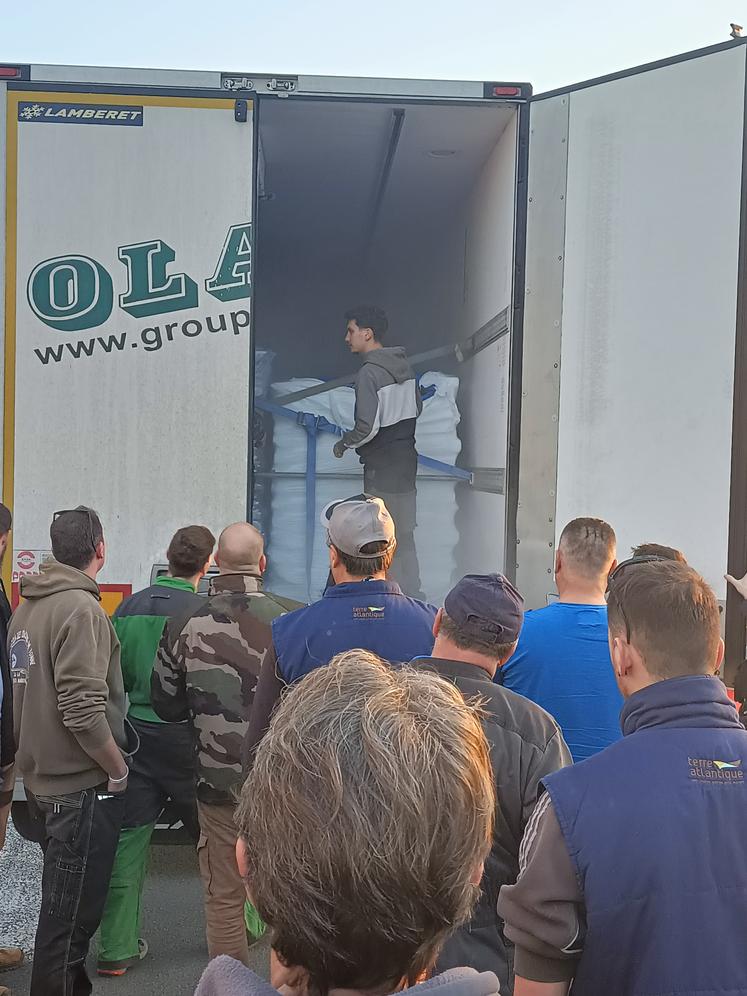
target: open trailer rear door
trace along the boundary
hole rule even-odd
[[[7,85],[6,107],[5,377],[3,499],[14,510],[13,578],[35,569],[48,548],[51,513],[83,503],[99,510],[107,537],[108,559],[103,578],[112,588],[110,600],[145,582],[176,528],[197,521],[215,529],[247,515],[251,358],[250,325],[254,151],[252,101],[173,91],[107,92],[92,86],[44,88],[24,82]]]
[[[530,605],[542,605],[553,590],[553,559],[560,528],[577,515],[601,516],[615,526],[620,559],[637,543],[653,541],[676,546],[724,599],[730,501],[743,157],[745,46],[737,42],[534,99],[531,107],[519,490],[517,520],[517,577]],[[743,494],[740,517],[747,516]]]

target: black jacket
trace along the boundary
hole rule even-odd
[[[0,770],[8,768],[14,763],[16,750],[14,734],[13,707],[13,691],[10,670],[7,644],[8,626],[11,614],[11,608],[5,592],[4,586],[0,580],[0,672],[2,679],[3,694],[0,719]],[[0,806],[6,805],[11,799],[12,791],[0,792]],[[0,774],[0,785],[3,778]]]
[[[488,673],[472,663],[419,657],[411,666],[431,669],[457,686],[467,700],[480,700],[483,714],[482,726],[489,743],[497,796],[493,845],[485,864],[481,897],[470,922],[447,941],[437,963],[438,972],[466,964],[480,971],[494,971],[499,978],[502,993],[511,993],[513,989],[513,947],[504,938],[496,907],[501,885],[515,883],[519,868],[518,853],[524,829],[535,807],[540,782],[543,777],[571,763],[571,756],[558,725],[548,713],[524,697],[494,683]]]

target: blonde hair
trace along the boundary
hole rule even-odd
[[[455,687],[435,675],[407,668],[393,669],[375,655],[360,649],[341,654],[306,678],[284,698],[258,751],[252,771],[243,788],[235,820],[248,850],[248,887],[259,912],[272,929],[272,944],[282,961],[308,970],[312,991],[323,996],[333,987],[363,990],[415,979],[432,964],[443,941],[468,918],[477,897],[480,866],[490,848],[495,800],[488,746],[475,708],[466,704]]]

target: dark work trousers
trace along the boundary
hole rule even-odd
[[[385,470],[364,464],[364,492],[382,498],[394,522],[397,542],[397,549],[388,577],[399,584],[404,593],[414,598],[423,598],[414,533],[417,521],[417,495],[415,483],[415,473],[407,466],[403,474],[398,475],[395,467],[390,467]],[[390,490],[393,486],[410,487],[407,491]]]
[[[101,921],[99,951],[99,964],[117,962],[137,956],[139,948],[142,896],[146,875],[151,835],[162,810],[166,807],[171,817],[180,817],[196,845],[200,834],[197,812],[193,733],[189,723],[158,723],[130,718],[130,722],[139,738],[139,748],[132,758],[129,780],[125,800],[125,814],[110,883],[109,895]]]
[[[124,810],[124,794],[110,794],[105,783],[98,787],[60,796],[34,796],[27,790],[28,804],[44,822],[44,862],[42,884],[42,902],[36,935],[30,996],[89,996],[93,988],[85,967],[90,941],[99,925],[106,898]]]
[[[196,776],[194,735],[190,723],[154,723],[128,717],[139,738],[139,749],[132,757],[126,797],[126,809],[123,828],[134,828],[155,822],[164,808],[181,819],[196,844],[200,834],[196,802]]]

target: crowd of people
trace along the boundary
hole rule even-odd
[[[32,969],[31,996],[76,996],[93,991],[86,967],[89,943],[100,927],[97,973],[117,978],[158,954],[141,936],[140,912],[151,834],[164,807],[179,816],[198,849],[209,959],[195,996],[384,996],[408,987],[449,996],[566,996],[746,993],[747,858],[741,835],[747,818],[747,734],[718,674],[723,655],[718,604],[711,589],[677,550],[647,543],[618,564],[615,531],[602,519],[576,518],[561,533],[554,567],[559,600],[527,613],[517,588],[502,574],[464,576],[437,607],[409,596],[387,575],[397,547],[394,523],[382,498],[364,494],[332,503],[321,516],[328,536],[330,577],[322,599],[306,607],[263,588],[263,536],[247,522],[228,525],[218,537],[199,524],[178,529],[167,548],[168,574],[123,601],[111,619],[104,612],[96,579],[106,560],[105,536],[97,512],[84,506],[55,513],[50,530],[52,557],[21,583],[22,602],[14,611],[0,598],[0,777],[0,846],[4,840],[15,776],[19,772],[44,854],[41,904]],[[249,947],[267,928],[271,946],[271,982],[249,970]],[[0,506],[0,553],[7,545],[11,513]],[[218,569],[206,598],[196,590],[214,560]],[[21,950],[3,949],[0,968],[20,963]]]

